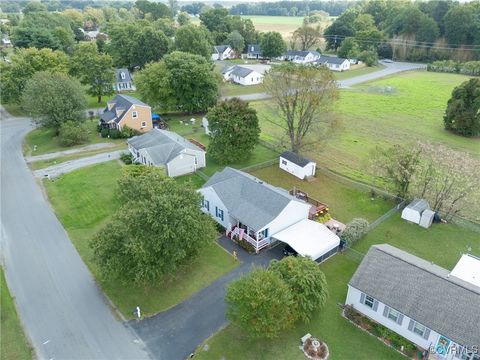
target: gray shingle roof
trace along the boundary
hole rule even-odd
[[[231,74],[239,77],[244,78],[254,71],[254,70],[240,66],[235,66],[232,71]]]
[[[284,151],[280,156],[290,161],[299,166],[303,167],[310,163],[311,161],[301,156],[290,151]]]
[[[435,331],[449,338],[463,346],[471,346],[480,344],[480,288],[449,275],[449,271],[422,259],[387,244],[372,246],[355,273],[349,284],[353,287],[371,296]]]
[[[322,55],[317,61],[319,63],[323,64],[327,63],[331,64],[335,64],[339,65],[343,63],[346,59],[344,58],[335,57],[331,56],[326,56]]]
[[[286,56],[296,56],[305,57],[310,53],[314,54],[312,55],[321,56],[319,55],[321,54],[316,51],[311,51],[307,50],[303,51],[297,50],[288,50],[286,54]]]
[[[407,205],[407,208],[420,212],[420,213],[427,209],[430,209],[429,205],[427,201],[423,199],[414,199],[411,203]]]
[[[119,94],[115,96],[115,98],[107,102],[114,104],[110,111],[108,110],[108,106],[105,108],[103,113],[100,118],[102,122],[109,122],[113,120],[117,123],[119,123],[128,109],[133,105],[149,107],[150,106],[137,99],[133,97]],[[123,112],[118,117],[116,111],[118,109],[123,109]]]
[[[276,218],[291,201],[301,201],[292,196],[285,190],[268,184],[250,175],[238,170],[227,167],[222,171],[216,173],[204,184],[203,188],[212,187],[223,203],[227,207],[229,214],[241,222],[257,230],[259,230]]]
[[[128,143],[137,150],[144,149],[149,155],[155,165],[165,165],[186,149],[204,152],[204,151],[194,144],[184,138],[173,132],[168,131],[155,128],[145,134],[134,137],[128,140]]]
[[[120,83],[125,82],[131,82],[132,80],[131,74],[127,68],[119,68],[121,69],[116,69],[115,74],[116,82]],[[122,78],[121,74],[124,73],[125,75],[125,79],[122,79]]]
[[[249,54],[258,55],[262,55],[262,51],[259,44],[248,44],[247,49],[247,53]]]
[[[219,54],[223,53],[226,49],[230,47],[229,45],[216,45],[218,46],[214,46],[214,51]]]

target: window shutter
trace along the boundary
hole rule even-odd
[[[397,324],[402,325],[403,320],[404,316],[404,315],[400,313],[397,320]]]
[[[413,318],[412,320],[411,318],[408,326],[408,330],[413,331],[414,322]]]
[[[379,301],[375,300],[374,299],[373,308],[372,307],[373,311],[377,311],[378,307],[378,302]]]
[[[215,216],[218,217],[218,207],[215,207]]]
[[[428,339],[430,334],[430,329],[428,328],[426,328],[423,336],[425,338],[423,339]]]
[[[386,317],[388,316],[389,307],[386,305],[384,307],[383,316]]]
[[[364,304],[365,302],[365,294],[363,293],[361,293],[360,299],[360,303]]]

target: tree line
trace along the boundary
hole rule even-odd
[[[480,2],[463,3],[435,0],[427,2],[406,2],[379,0],[372,0],[361,3],[354,7],[348,9],[335,20],[324,32],[328,48],[338,51],[341,56],[352,57],[362,51],[369,51],[382,57],[413,61],[429,61],[451,59],[466,61],[480,58]]]

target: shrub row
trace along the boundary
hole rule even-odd
[[[431,64],[427,65],[427,71],[437,72],[456,73],[474,76],[480,76],[480,61],[458,62],[451,60],[447,60],[443,61],[436,61]]]

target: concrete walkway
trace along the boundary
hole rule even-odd
[[[118,150],[112,152],[102,153],[87,157],[77,159],[60,163],[43,169],[36,170],[33,172],[35,177],[40,178],[46,177],[53,178],[57,177],[61,175],[86,166],[92,165],[109,161],[119,159],[121,154],[125,152],[125,150]]]
[[[228,323],[225,316],[226,306],[224,299],[227,284],[250,271],[253,265],[260,266],[266,266],[273,259],[279,259],[283,257],[280,245],[274,248],[256,255],[249,254],[223,235],[219,240],[220,245],[228,250],[237,252],[241,264],[227,274],[218,279],[183,302],[166,311],[141,321],[130,321],[129,325],[134,329],[146,345],[153,356],[157,359],[184,360],[205,340],[223,327]]]
[[[66,156],[79,153],[93,151],[112,147],[117,146],[117,144],[111,143],[96,143],[73,149],[44,154],[38,155],[34,155],[25,157],[27,162],[32,162],[36,161],[53,159],[59,157]]]

